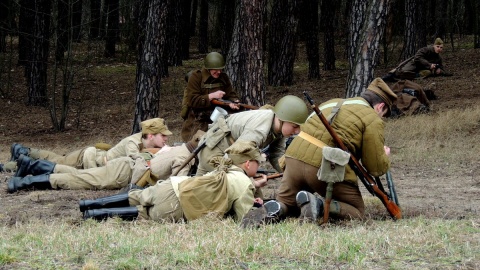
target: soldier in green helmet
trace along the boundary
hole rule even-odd
[[[189,141],[198,129],[205,131],[208,129],[208,124],[212,123],[210,117],[215,107],[210,102],[212,99],[217,98],[238,102],[239,98],[237,94],[233,88],[228,75],[222,72],[225,66],[225,61],[223,56],[217,52],[211,52],[205,57],[203,69],[194,71],[185,78],[189,80],[184,91],[182,106],[181,116],[184,120],[181,135],[183,141]],[[238,105],[231,103],[229,109],[236,110],[240,109]]]
[[[225,119],[224,117],[219,117],[202,138],[200,144],[205,143],[206,145],[198,154],[199,166],[198,164],[197,175],[202,175],[214,169],[208,162],[213,156],[223,156],[227,148],[232,145],[238,140],[249,141],[254,141],[262,149],[268,147],[269,151],[268,160],[275,169],[280,172],[279,158],[284,155],[287,138],[300,133],[300,127],[306,120],[308,116],[308,109],[304,101],[298,97],[291,95],[287,95],[279,100],[275,105],[273,109],[265,109],[241,112],[230,115]]]

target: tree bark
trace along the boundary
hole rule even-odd
[[[355,0],[352,6],[354,13],[364,9],[366,17],[356,15],[358,19],[364,17],[364,21],[352,21],[350,25],[351,34],[350,32],[350,47],[352,47],[351,54],[350,65],[347,83],[346,94],[346,98],[358,96],[362,93],[373,79],[374,75],[374,68],[376,67],[379,51],[379,44],[383,35],[385,20],[391,0],[370,0],[365,7],[362,0]]]
[[[105,40],[105,44],[104,57],[115,57],[115,48],[118,37],[119,31],[119,0],[104,0],[107,7],[107,20],[108,20]]]
[[[49,35],[51,4],[51,0],[36,0],[32,1],[34,14],[32,51],[29,60],[29,76],[27,77],[28,85],[28,99],[27,104],[33,106],[48,106],[47,89],[47,73],[49,49]]]
[[[336,70],[335,61],[336,60],[335,53],[335,20],[334,20],[336,12],[336,7],[335,0],[323,0],[321,8],[321,16],[322,14],[321,20],[324,30],[324,70]]]
[[[221,46],[220,44],[222,54],[227,55],[229,51],[232,37],[235,19],[235,1],[225,1],[222,7],[221,16]]]
[[[182,31],[181,58],[184,60],[189,59],[190,57],[189,51],[190,47],[190,33],[191,35],[190,26],[190,22],[191,10],[192,0],[181,0],[182,4],[182,11],[183,9],[182,16]]]
[[[168,37],[167,44],[168,51],[167,55],[167,59],[168,65],[173,66],[182,66],[182,34],[184,31],[182,28],[183,24],[182,23],[183,13],[182,8],[181,1],[177,0],[172,0],[174,1],[170,1],[168,13],[167,18],[167,33]]]
[[[405,0],[405,21],[404,42],[404,46],[401,60],[404,60],[414,55],[418,49],[416,45],[417,37],[416,32],[416,28],[417,22],[416,24],[417,12],[417,0]]]
[[[258,106],[263,105],[265,100],[265,91],[263,55],[263,33],[265,1],[261,0],[238,0],[236,7],[236,12],[235,21],[231,45],[227,59],[225,71],[229,76],[235,89],[242,98],[242,102]]]
[[[297,32],[298,38],[305,41],[306,53],[309,67],[308,70],[308,78],[313,79],[320,78],[320,71],[319,40],[318,36],[319,28],[319,19],[318,15],[319,9],[319,0],[311,0],[309,1],[302,1],[302,6],[299,11],[299,20],[298,31],[302,30],[302,32]]]
[[[208,1],[206,0],[200,0],[200,11],[199,30],[199,34],[198,51],[203,54],[208,52]]]
[[[274,86],[293,85],[293,68],[296,55],[298,16],[298,6],[296,0],[279,0],[274,2],[272,9],[269,37],[268,70],[268,84]]]
[[[18,51],[19,49],[18,65],[25,66],[25,77],[28,77],[28,68],[29,70],[28,63],[29,56],[32,50],[33,42],[32,36],[33,34],[34,22],[35,16],[34,12],[35,8],[34,2],[29,0],[19,0],[20,7],[19,26],[19,40]]]
[[[165,58],[164,53],[166,50],[166,29],[168,5],[168,0],[152,0],[147,3],[140,4],[140,10],[141,18],[147,18],[144,20],[140,19],[139,29],[142,29],[142,34],[140,34],[138,60],[137,60],[136,83],[135,113],[133,121],[132,134],[140,131],[139,123],[147,119],[158,117],[159,113],[160,92],[163,63]]]

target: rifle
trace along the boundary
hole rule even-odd
[[[354,171],[357,176],[365,186],[368,191],[380,199],[393,219],[397,220],[402,218],[401,208],[383,191],[379,187],[374,179],[370,176],[359,162],[351,152],[350,155],[349,165]],[[323,124],[338,146],[340,148],[344,151],[349,152],[347,148],[342,141],[338,136],[318,107],[311,98],[306,91],[303,91],[304,96],[311,105],[312,108],[320,119]]]
[[[197,147],[183,163],[180,167],[180,168],[176,170],[176,171],[172,173],[172,176],[176,176],[187,164],[189,164],[192,159],[196,157],[199,152],[206,146],[206,141],[203,142],[203,143],[197,146]]]
[[[274,173],[276,174],[267,175],[267,180],[273,179],[276,178],[283,177],[283,173]],[[254,178],[254,179],[261,178],[261,176],[257,176],[255,177]]]
[[[211,102],[213,104],[223,106],[229,106],[229,104],[235,104],[239,106],[245,108],[243,109],[248,109],[257,110],[259,107],[247,104],[236,102],[235,102],[228,100],[221,99],[215,98],[216,99],[212,99]]]

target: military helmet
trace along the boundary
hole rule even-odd
[[[206,69],[224,69],[225,65],[225,61],[223,56],[220,53],[216,52],[212,52],[206,55],[204,62],[204,65]]]
[[[306,120],[309,114],[308,109],[304,101],[298,97],[291,95],[286,96],[281,98],[276,104],[273,110],[278,118],[283,121],[287,122],[291,122],[299,125],[303,124]]]

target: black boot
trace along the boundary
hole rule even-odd
[[[136,207],[134,206],[129,206],[131,207],[111,208],[106,208],[86,210],[84,213],[83,218],[87,219],[91,218],[97,220],[104,220],[111,217],[119,217],[124,220],[133,220],[137,218],[138,216],[138,211]]]
[[[15,174],[15,177],[24,177],[30,174],[33,175],[37,175],[48,174],[52,173],[56,164],[52,162],[45,160],[34,160],[29,157],[21,154],[17,161],[17,170]]]
[[[93,200],[80,200],[79,203],[79,207],[81,212],[85,212],[85,211],[90,209],[111,208],[128,207],[130,206],[128,198],[128,193],[122,193],[116,195],[100,198]]]
[[[28,156],[29,156],[30,150],[29,148],[25,147],[24,148],[21,144],[15,143],[14,142],[11,146],[11,157],[10,161],[16,161],[22,154]]]
[[[0,172],[4,172],[4,168],[3,164],[0,164]]]
[[[52,189],[52,187],[50,183],[49,178],[50,175],[46,174],[45,175],[27,176],[22,178],[20,177],[13,177],[9,179],[8,184],[8,191],[9,193],[13,193],[20,190],[29,189],[40,189],[38,190]]]

